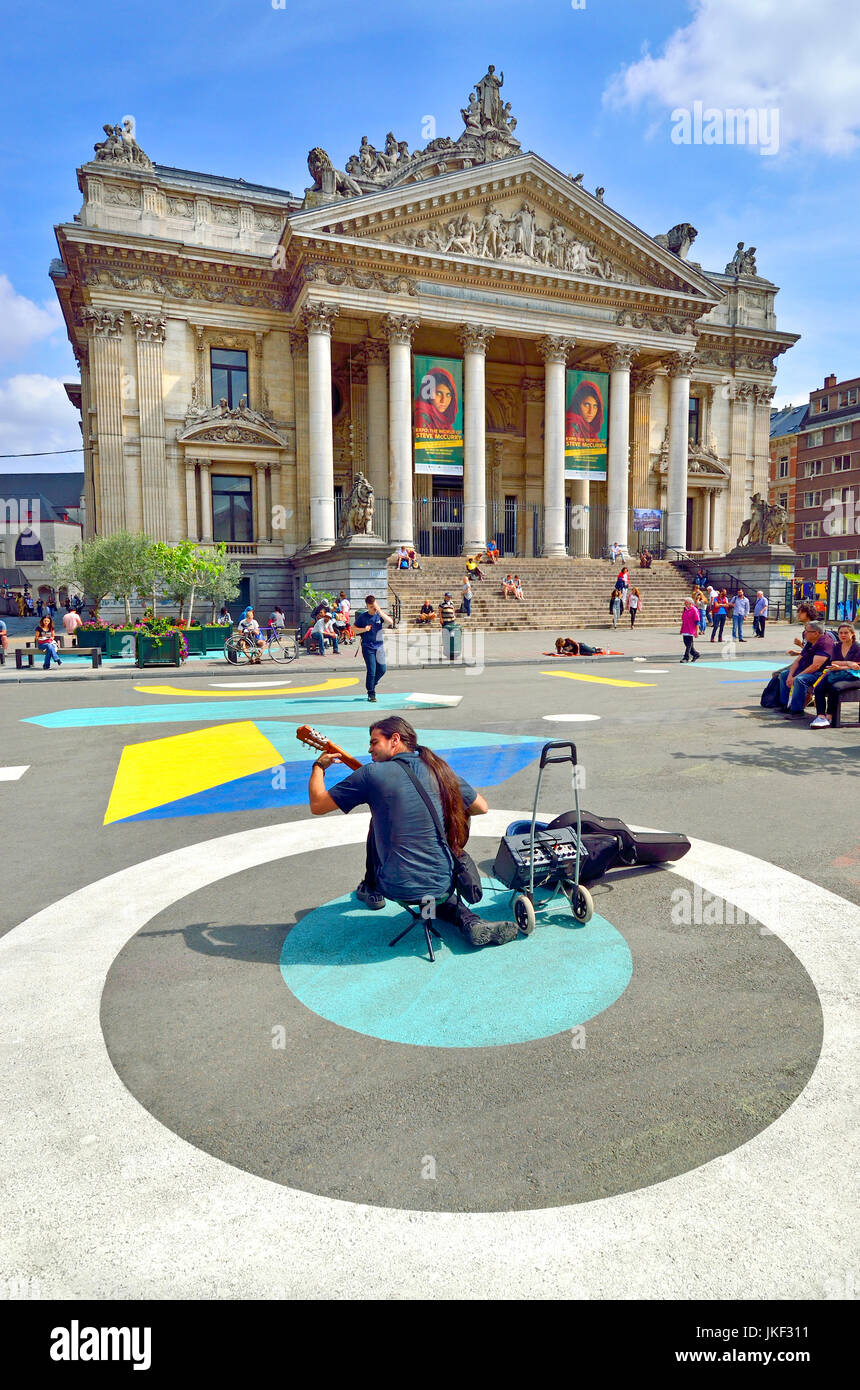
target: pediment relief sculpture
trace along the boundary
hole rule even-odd
[[[689,442],[688,447],[688,474],[705,475],[716,483],[728,485],[731,469],[718,457],[716,440],[712,437],[706,444]],[[668,472],[669,458],[669,427],[667,423],[659,450],[652,463],[652,472],[663,476]]]
[[[506,212],[493,203],[487,204],[482,214],[473,215],[466,211],[439,223],[414,229],[405,228],[391,233],[385,238],[390,244],[475,258],[510,261],[529,266],[544,266],[571,273],[611,280],[625,280],[629,277],[591,244],[581,240],[557,219],[542,225],[532,204],[525,199],[519,208]]]
[[[196,410],[193,405],[186,417],[186,428],[177,436],[177,442],[218,442],[274,445],[286,448],[287,440],[274,427],[262,412],[250,409],[243,395],[238,406],[231,408],[223,397],[216,406]]]

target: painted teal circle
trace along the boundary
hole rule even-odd
[[[283,979],[296,998],[309,1009],[339,1026],[387,1041],[431,1047],[484,1047],[519,1043],[550,1036],[582,1024],[610,1006],[624,992],[632,976],[632,958],[625,938],[597,913],[584,927],[575,922],[564,897],[540,914],[535,932],[503,946],[471,948],[448,923],[436,924],[444,940],[436,945],[436,963],[430,963],[422,930],[418,927],[392,949],[388,943],[409,922],[405,911],[390,902],[379,912],[370,912],[352,894],[327,903],[305,916],[287,935],[280,961]],[[485,895],[475,910],[484,918],[511,920],[510,893],[484,881]]]

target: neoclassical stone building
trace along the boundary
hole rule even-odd
[[[776,329],[775,285],[757,274],[754,251],[740,247],[722,273],[707,271],[688,257],[696,231],[687,223],[652,238],[572,177],[521,148],[499,78],[491,67],[462,110],[463,132],[412,152],[391,133],[381,150],[365,138],[341,171],[317,148],[308,158],[313,184],[300,199],[280,190],[151,163],[126,125],[112,128],[78,173],[82,210],[56,229],[60,255],[50,268],[80,368],[87,529],[141,528],[158,538],[225,539],[256,582],[279,582],[292,556],[325,550],[335,544],[338,506],[360,468],[375,485],[378,523],[392,545],[406,540],[437,554],[476,548],[496,533],[510,554],[588,554],[615,539],[633,541],[632,508],[661,508],[667,552],[720,552],[733,544],[753,492],[767,493],[770,406],[776,360],[798,337]],[[412,354],[463,362],[463,465],[442,475],[415,470]],[[605,475],[589,482],[565,472],[565,370],[608,376],[608,456]]]

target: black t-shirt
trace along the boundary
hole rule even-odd
[[[424,603],[419,611],[423,614],[432,614],[434,611],[433,606],[428,603]]]

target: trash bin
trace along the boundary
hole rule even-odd
[[[462,627],[455,623],[445,623],[442,630],[443,652],[451,662],[457,659],[462,655]]]

